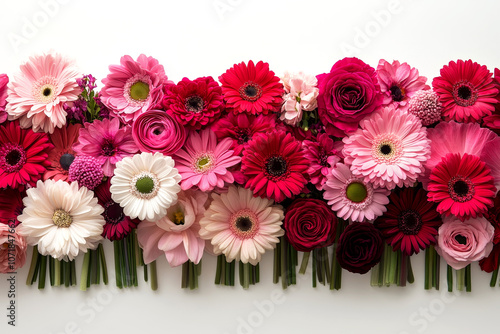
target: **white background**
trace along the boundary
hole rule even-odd
[[[12,75],[31,54],[53,49],[75,59],[83,73],[91,73],[100,80],[107,75],[107,65],[119,63],[120,56],[128,54],[136,58],[141,52],[155,57],[163,64],[170,79],[176,81],[210,75],[216,78],[235,63],[250,60],[268,62],[278,76],[286,70],[317,74],[329,71],[334,63],[345,56],[357,56],[375,68],[379,59],[407,61],[431,81],[450,60],[470,58],[493,69],[500,66],[500,30],[498,26],[499,3],[494,1],[369,0],[335,1],[194,0],[186,1],[59,1],[4,1],[0,10],[0,72]],[[445,333],[496,332],[500,297],[500,288],[489,288],[490,275],[479,271],[477,264],[473,265],[473,293],[457,295],[446,293],[445,267],[442,263],[442,291],[423,291],[423,253],[412,258],[416,284],[405,288],[371,288],[368,275],[361,276],[344,272],[342,290],[333,292],[322,286],[311,288],[310,271],[300,279],[298,286],[288,290],[278,300],[283,303],[270,305],[271,295],[280,294],[281,287],[272,284],[272,254],[266,254],[261,266],[261,283],[246,290],[214,286],[215,258],[208,256],[204,259],[199,291],[180,290],[180,268],[171,269],[163,258],[159,259],[159,291],[153,292],[142,280],[139,288],[119,291],[110,286],[92,287],[86,294],[75,288],[47,288],[43,291],[24,285],[29,263],[17,273],[17,327],[7,326],[8,287],[5,274],[0,276],[0,332],[5,333],[143,333],[311,333]],[[113,272],[111,244],[105,243],[111,276]],[[76,261],[80,273],[81,258]],[[256,305],[266,305],[264,312]]]

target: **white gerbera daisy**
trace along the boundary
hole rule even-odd
[[[27,189],[27,195],[23,200],[25,207],[18,220],[23,223],[19,225],[19,234],[25,236],[29,245],[37,245],[41,255],[49,255],[60,260],[73,260],[81,251],[86,253],[88,249],[95,249],[102,238],[103,227],[105,221],[102,215],[104,208],[98,204],[98,200],[94,197],[94,193],[85,187],[78,188],[77,182],[67,183],[61,180],[55,181],[49,179],[43,182],[39,180],[35,188]]]
[[[278,237],[283,236],[284,232],[281,227],[284,216],[282,207],[274,204],[273,200],[258,197],[254,197],[251,190],[231,185],[226,193],[220,195],[213,193],[211,203],[200,222],[200,235],[203,239],[210,240],[215,254],[225,254],[228,262],[235,260],[256,265],[265,251],[273,249],[279,241]]]
[[[120,161],[116,164],[115,175],[112,177],[110,190],[112,199],[122,207],[126,215],[133,219],[138,218],[142,220],[156,221],[164,217],[167,213],[167,209],[177,201],[177,194],[181,189],[179,185],[181,178],[177,169],[174,168],[175,161],[170,157],[157,152],[155,154],[143,152],[132,157],[127,157]]]

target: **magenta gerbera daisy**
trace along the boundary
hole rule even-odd
[[[245,114],[237,114],[237,115],[230,113],[215,123],[212,127],[212,129],[216,134],[219,140],[226,138],[231,138],[232,142],[231,149],[234,149],[236,155],[241,155],[248,143],[256,134],[270,132],[277,128],[276,119],[273,115],[259,115],[257,116]]]
[[[55,129],[54,133],[49,136],[50,140],[55,147],[49,151],[48,158],[50,162],[50,166],[48,166],[46,171],[43,176],[43,180],[50,179],[67,181],[69,176],[68,172],[71,164],[74,160],[76,153],[73,149],[73,145],[77,143],[81,124],[70,124],[66,127]]]
[[[491,115],[495,108],[495,104],[499,102],[496,97],[499,92],[493,81],[492,74],[486,67],[470,60],[465,61],[461,60],[457,60],[457,62],[451,61],[440,70],[441,77],[435,77],[432,84],[435,92],[438,94],[443,105],[443,114],[446,120],[455,120],[459,122],[475,122],[480,121],[483,117]]]
[[[210,191],[216,188],[224,188],[224,182],[230,183],[234,183],[234,176],[228,169],[241,161],[240,157],[234,155],[234,151],[229,149],[231,145],[231,140],[227,138],[218,143],[215,133],[209,129],[205,129],[198,133],[193,131],[188,138],[183,148],[177,151],[174,157],[175,161],[175,166],[182,178],[181,185],[182,190],[186,190],[196,186],[202,191]]]
[[[102,81],[104,85],[100,93],[101,101],[109,108],[112,115],[120,118],[123,123],[130,123],[136,119],[139,115],[146,111],[151,109],[160,102],[163,95],[162,90],[164,84],[167,83],[167,77],[161,64],[154,58],[142,54],[135,60],[127,55],[120,58],[120,65],[110,65],[109,69],[111,73]]]
[[[48,157],[48,151],[53,147],[45,133],[35,133],[30,129],[21,129],[18,121],[13,122],[8,122],[4,125],[0,127],[0,188],[10,187],[14,189],[22,189],[26,186],[34,186],[50,164]]]
[[[249,144],[243,155],[241,168],[243,173],[248,179],[244,188],[249,188],[253,191],[255,195],[268,198],[280,202],[286,198],[290,198],[301,193],[307,182],[307,171],[309,164],[301,148],[301,143],[293,138],[291,134],[281,131],[277,131],[266,134],[261,134],[255,137]]]
[[[427,137],[425,128],[417,117],[398,109],[388,108],[383,108],[360,122],[361,128],[351,135],[343,139],[344,143],[343,153],[345,157],[345,163],[351,166],[351,170],[354,175],[374,184],[375,187],[385,187],[390,190],[396,187],[411,186],[415,183],[418,177],[424,170],[423,164],[430,155],[430,142]]]
[[[72,148],[80,155],[92,156],[99,161],[103,169],[105,176],[112,176],[117,162],[128,156],[132,156],[139,151],[132,137],[132,129],[129,125],[120,128],[120,121],[116,118],[110,119],[96,120],[92,123],[86,123],[85,128],[81,128],[78,143]]]
[[[164,92],[165,94],[162,101],[162,105],[166,111],[176,119],[181,124],[196,130],[203,128],[211,124],[219,118],[224,108],[222,92],[221,88],[215,80],[211,77],[203,77],[191,80],[184,78],[176,85],[165,85]]]
[[[346,164],[338,163],[327,177],[327,180],[323,187],[325,191],[323,197],[337,214],[338,217],[346,220],[351,219],[352,221],[361,222],[365,220],[372,220],[381,215],[387,210],[385,205],[389,203],[388,195],[390,191],[384,188],[374,189],[372,184],[365,181],[361,178],[354,176]]]
[[[383,59],[381,59],[378,64],[377,71],[378,82],[382,93],[384,97],[382,105],[387,106],[392,105],[395,107],[407,108],[408,101],[418,91],[422,89],[430,89],[426,84],[427,78],[423,76],[419,76],[418,70],[405,63],[401,63],[396,60],[392,62],[392,64]]]
[[[434,168],[432,169],[428,186],[428,200],[438,203],[437,211],[445,216],[454,215],[463,221],[470,218],[481,217],[489,208],[493,206],[496,189],[493,178],[488,167],[476,156],[465,153],[464,155],[450,153],[444,157],[442,161]]]
[[[383,234],[387,243],[392,246],[394,251],[400,250],[405,254],[409,256],[422,250],[427,248],[430,244],[435,244],[439,227],[442,223],[441,217],[436,210],[436,204],[428,201],[426,193],[423,189],[409,188],[405,188],[402,190],[398,189],[390,194],[390,203],[386,206],[387,212],[383,215],[375,220],[374,224]]]
[[[63,107],[64,103],[77,100],[81,91],[76,80],[81,75],[71,61],[58,54],[44,54],[31,57],[29,61],[20,67],[21,73],[14,76],[14,80],[9,83],[9,93],[7,99],[8,103],[6,109],[10,119],[19,119],[22,128],[32,127],[35,132],[41,131],[52,133],[56,127],[60,128],[66,124],[66,118],[67,114]]]
[[[261,61],[254,65],[253,61],[249,60],[248,65],[243,62],[236,64],[219,77],[219,80],[222,84],[222,91],[226,105],[227,110],[234,113],[265,114],[272,112],[278,112],[280,109],[284,92],[284,88],[279,79],[273,72],[269,70],[269,64]]]
[[[327,134],[323,133],[317,136],[315,140],[304,140],[302,143],[302,147],[306,158],[310,163],[308,170],[310,181],[311,184],[315,185],[318,190],[321,190],[323,185],[326,181],[326,178],[330,171],[340,160],[339,153],[335,147],[334,142]]]

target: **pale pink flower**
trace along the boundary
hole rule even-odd
[[[317,87],[317,78],[312,75],[307,75],[301,72],[291,74],[287,71],[282,79],[285,89],[284,102],[282,106],[280,118],[283,122],[296,127],[302,119],[303,111],[313,111],[317,106],[317,97],[319,93],[319,89]]]
[[[205,241],[199,237],[199,232],[200,228],[199,221],[203,217],[205,210],[205,204],[208,198],[208,194],[198,191],[189,190],[178,194],[178,203],[168,208],[166,216],[154,222],[150,221],[144,221],[140,223],[137,229],[137,235],[139,243],[144,252],[144,260],[146,264],[156,260],[161,254],[165,254],[167,260],[172,267],[178,266],[188,261],[198,264],[203,255],[205,245]]]
[[[81,90],[78,85],[76,79],[81,76],[72,61],[64,58],[59,54],[51,54],[30,57],[29,61],[20,67],[21,73],[14,75],[14,80],[8,84],[9,91],[7,99],[8,104],[6,110],[9,115],[9,120],[19,119],[21,128],[32,127],[34,132],[42,131],[53,134],[55,127],[60,128],[66,124],[66,118],[67,114],[63,107],[64,103],[77,100]]]
[[[25,238],[18,234],[13,226],[0,223],[0,273],[14,272],[25,264],[27,245]]]

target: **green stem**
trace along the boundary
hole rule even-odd
[[[217,265],[216,269],[215,282],[213,282],[217,285],[221,284],[221,280],[222,264],[222,255],[218,255],[220,256],[217,256]]]
[[[472,285],[471,282],[471,266],[470,264],[466,266],[465,271],[465,282],[466,292],[471,292]]]
[[[33,283],[36,279],[36,270],[38,266],[38,256],[39,254],[36,246],[33,247],[32,257],[28,274],[26,282],[26,285],[32,285]]]
[[[259,283],[260,281],[260,266],[258,262],[257,265],[255,267],[255,279],[256,283]]]
[[[408,283],[413,284],[414,282],[414,276],[411,263],[411,259],[409,256],[407,259],[407,277]]]
[[[273,256],[274,254],[273,265],[273,283],[276,284],[279,282],[280,270],[280,247],[279,245],[274,248]]]
[[[285,237],[280,237],[280,245],[281,251],[280,249],[281,261],[281,266],[280,264],[281,270],[281,275],[282,289],[287,289],[288,285],[287,268],[288,270],[287,261],[286,250]]]
[[[121,273],[120,258],[120,242],[118,241],[113,241],[114,251],[115,272],[116,280],[116,286],[121,289],[123,288]]]
[[[316,288],[317,284],[317,277],[316,268],[316,250],[312,250],[312,287],[315,288]]]
[[[45,285],[46,276],[47,258],[47,256],[42,256],[40,264],[39,277],[38,289],[44,289]]]
[[[197,283],[196,281],[198,276],[195,274],[195,270],[194,263],[188,260],[189,276],[189,286],[190,290],[194,290],[197,285]]]
[[[380,287],[380,281],[379,279],[381,267],[379,262],[378,264],[374,266],[371,270],[370,286],[375,287],[377,286]]]
[[[158,288],[157,278],[157,274],[156,261],[152,261],[150,265],[151,277],[151,287],[153,291],[156,291]]]
[[[249,288],[250,274],[250,265],[249,263],[245,263],[243,267],[243,279],[244,277],[243,283],[243,287],[244,289],[248,289]]]
[[[452,292],[453,290],[453,271],[451,266],[447,265],[447,280],[448,292]]]
[[[61,261],[56,259],[54,263],[54,286],[60,286],[61,284]]]
[[[189,263],[188,265],[189,259],[188,261],[182,264],[181,284],[181,288],[185,289],[186,288],[188,287],[189,269]]]
[[[397,277],[398,256],[397,252],[394,252],[391,246],[386,244],[388,248],[389,258],[390,258],[389,273],[389,278],[388,282],[390,286],[396,283]]]
[[[304,252],[303,255],[301,265],[299,271],[300,274],[305,274],[309,260],[310,256],[310,252]]]
[[[433,246],[431,246],[425,250],[425,271],[424,278],[425,276],[424,284],[424,288],[425,290],[429,290],[430,288],[430,275],[431,277],[430,270],[431,270],[430,265],[430,259],[431,247]]]
[[[463,291],[465,284],[465,269],[459,269],[461,270],[456,270],[457,282],[457,290],[459,291]]]
[[[82,291],[86,291],[87,289],[87,285],[88,273],[90,265],[90,259],[91,255],[89,250],[87,253],[85,253],[83,262],[81,275],[80,278],[80,290]]]
[[[72,260],[71,262],[70,260],[70,264],[71,280],[71,285],[74,286],[76,285],[76,265],[74,260]]]
[[[49,260],[49,275],[50,285],[53,286],[54,286],[54,259],[53,257],[49,257],[48,262]]]
[[[104,250],[102,244],[103,243],[99,244],[98,249],[100,256],[100,262],[102,269],[103,278],[103,282],[106,286],[108,283],[108,276],[107,265]]]
[[[64,279],[65,287],[69,287],[71,283],[71,267],[69,262],[65,261],[64,262],[65,269],[64,274],[65,272]],[[88,281],[87,286],[89,286],[89,282]]]
[[[498,277],[498,273],[499,269],[498,267],[492,272],[492,276],[490,282],[490,287],[495,287]]]

